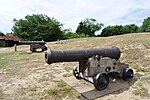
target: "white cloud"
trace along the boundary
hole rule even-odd
[[[82,20],[86,18],[95,18],[97,21],[105,24],[105,26],[110,25],[123,24],[127,24],[134,23],[139,25],[142,23],[143,19],[149,16],[150,12],[150,8],[149,3],[150,5],[150,0],[124,0],[1,0],[0,3],[0,31],[6,32],[10,32],[13,25],[13,21],[12,23],[13,18],[18,18],[16,19],[24,18],[28,13],[28,15],[37,14],[45,14],[49,16],[49,17],[53,17],[55,18],[62,23],[63,23],[65,28],[72,28],[73,30],[74,31],[78,25],[78,23]]]

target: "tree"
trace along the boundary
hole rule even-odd
[[[137,33],[138,31],[138,26],[134,24],[129,24],[131,25],[124,25],[126,26],[119,25],[113,26],[109,26],[103,29],[101,33],[101,36],[107,36],[118,35],[130,33]]]
[[[25,16],[25,19],[21,19],[19,20],[15,19],[13,20],[14,24],[12,30],[14,33],[14,35],[18,36],[18,37],[23,39],[24,40],[37,40],[52,41],[63,38],[63,34],[61,30],[62,26],[62,24],[55,19],[53,18],[48,17],[47,15],[37,14],[38,15],[32,14],[34,15],[29,15]]]
[[[142,32],[150,32],[150,17],[146,17],[148,18],[144,19],[144,21],[140,28]]]
[[[91,18],[91,19],[86,18],[86,19],[80,22],[77,28],[76,33],[79,34],[83,34],[87,35],[91,37],[91,36],[95,36],[95,32],[100,30],[102,28],[103,24],[101,23],[97,23],[96,20]]]
[[[64,35],[64,39],[68,39],[81,38],[88,37],[84,34],[78,34],[71,31],[73,30],[69,29],[64,29],[63,31]]]
[[[0,36],[5,36],[5,34],[4,33],[0,31]]]
[[[123,28],[123,32],[124,34],[129,33],[137,33],[138,31],[138,26],[134,24],[129,24],[131,25],[125,25]]]
[[[118,25],[114,26],[109,26],[103,29],[101,33],[101,36],[106,36],[119,35],[123,34],[123,26],[121,25]]]

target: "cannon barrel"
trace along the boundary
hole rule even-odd
[[[19,41],[18,45],[24,45],[37,44],[47,44],[43,41]]]
[[[114,46],[109,46],[111,47],[99,48],[90,48],[78,50],[47,50],[45,53],[45,59],[46,63],[51,64],[51,63],[60,62],[67,62],[80,61],[85,60],[95,55],[99,55],[103,57],[110,57],[110,58],[118,60],[120,57],[120,55],[121,53],[119,48]]]

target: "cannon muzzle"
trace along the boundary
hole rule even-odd
[[[121,53],[119,48],[114,46],[109,46],[111,47],[99,48],[90,48],[78,50],[47,50],[45,53],[45,59],[46,63],[51,64],[51,63],[60,62],[69,62],[80,61],[85,60],[89,58],[95,56],[93,55],[98,55],[104,57],[110,57],[110,58],[118,60],[120,57],[120,55]]]

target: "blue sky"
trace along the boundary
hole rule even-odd
[[[86,18],[94,18],[100,23],[104,23],[105,26],[112,25],[119,25],[132,24],[130,23],[136,24],[139,26],[141,25],[144,19],[150,16],[150,8],[149,3],[150,5],[150,0],[1,0],[0,3],[0,31],[5,32],[3,33],[10,32],[13,25],[13,18],[20,19],[24,19],[25,15],[40,14],[45,14],[56,19],[60,22],[64,24],[64,28],[70,28],[74,31],[75,31],[80,21]]]

